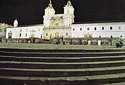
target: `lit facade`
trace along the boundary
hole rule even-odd
[[[38,25],[34,26],[22,27],[8,28],[7,27],[6,34],[6,39],[23,39],[36,38],[42,38],[43,28],[43,26],[41,25]]]
[[[56,14],[55,9],[53,7],[51,0],[50,1],[49,5],[45,8],[45,12],[43,18],[43,26],[42,24],[40,25],[24,27],[16,27],[18,26],[18,22],[16,21],[14,21],[14,28],[8,28],[6,32],[6,38],[7,40],[10,36],[11,34],[11,38],[15,38],[19,39],[24,38],[29,38],[33,37],[43,39],[47,39],[47,40],[55,38],[84,38],[88,36],[91,36],[93,38],[125,38],[125,22],[120,22],[102,23],[96,23],[78,24],[74,24],[74,20],[75,16],[74,15],[74,10],[75,12],[73,5],[72,5],[70,0],[68,0],[67,4],[64,7],[64,13],[62,14]]]
[[[47,8],[46,6],[44,17],[43,15],[44,22],[43,20],[44,24],[43,22],[44,26],[43,33],[43,39],[59,38],[60,37],[66,38],[69,37],[67,38],[71,37],[71,26],[74,22],[74,9],[70,1],[68,1],[64,8],[64,14],[57,14],[55,13],[55,9],[53,8],[51,0],[50,1],[50,2],[48,6]]]
[[[125,38],[125,23],[123,22],[115,22],[113,23],[96,23],[82,24],[73,24],[71,27],[71,33],[72,37],[77,38],[83,38],[87,35],[90,35],[94,38]]]

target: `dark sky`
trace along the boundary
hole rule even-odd
[[[75,8],[75,22],[79,23],[94,22],[102,22],[107,21],[105,22],[118,21],[125,21],[125,0],[72,0],[73,5]],[[0,0],[0,22],[4,22],[7,23],[12,24],[13,21],[16,17],[19,21],[20,26],[21,25],[25,25],[38,24],[42,23],[43,19],[44,9],[48,4],[49,1],[47,0]],[[53,0],[53,5],[56,11],[56,13],[63,13],[63,8],[67,1],[68,0]]]

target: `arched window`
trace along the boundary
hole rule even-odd
[[[104,27],[102,27],[102,30],[104,30]]]
[[[19,36],[20,38],[21,36],[21,32]]]
[[[96,27],[93,29],[96,30]]]
[[[112,30],[112,27],[110,27],[110,30]]]

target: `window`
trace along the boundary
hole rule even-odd
[[[82,28],[80,28],[80,31],[82,31]]]
[[[74,31],[75,31],[74,27],[73,30]]]
[[[9,32],[8,34],[8,38],[11,39],[12,37],[12,32]]]
[[[89,27],[86,29],[89,30]]]
[[[96,30],[96,27],[93,29]]]
[[[68,33],[66,33],[66,36],[68,36]]]
[[[120,37],[122,38],[122,34]]]
[[[118,29],[121,30],[121,27],[119,25]]]
[[[48,33],[46,33],[46,36],[48,36]]]
[[[110,30],[112,30],[112,27],[110,27]]]
[[[104,30],[104,27],[102,27],[102,30]]]
[[[21,32],[19,36],[20,38],[21,36]]]

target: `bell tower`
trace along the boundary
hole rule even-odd
[[[13,23],[14,28],[15,27],[18,27],[18,20],[16,18]]]
[[[48,5],[45,9],[45,12],[43,18],[44,18],[43,23],[45,27],[48,27],[49,26],[51,17],[55,15],[55,10],[52,5],[52,2],[53,1],[49,0],[49,4]]]
[[[65,16],[64,21],[66,26],[70,26],[73,22],[74,24],[74,8],[70,0],[68,0],[67,3],[64,8],[64,14]]]

